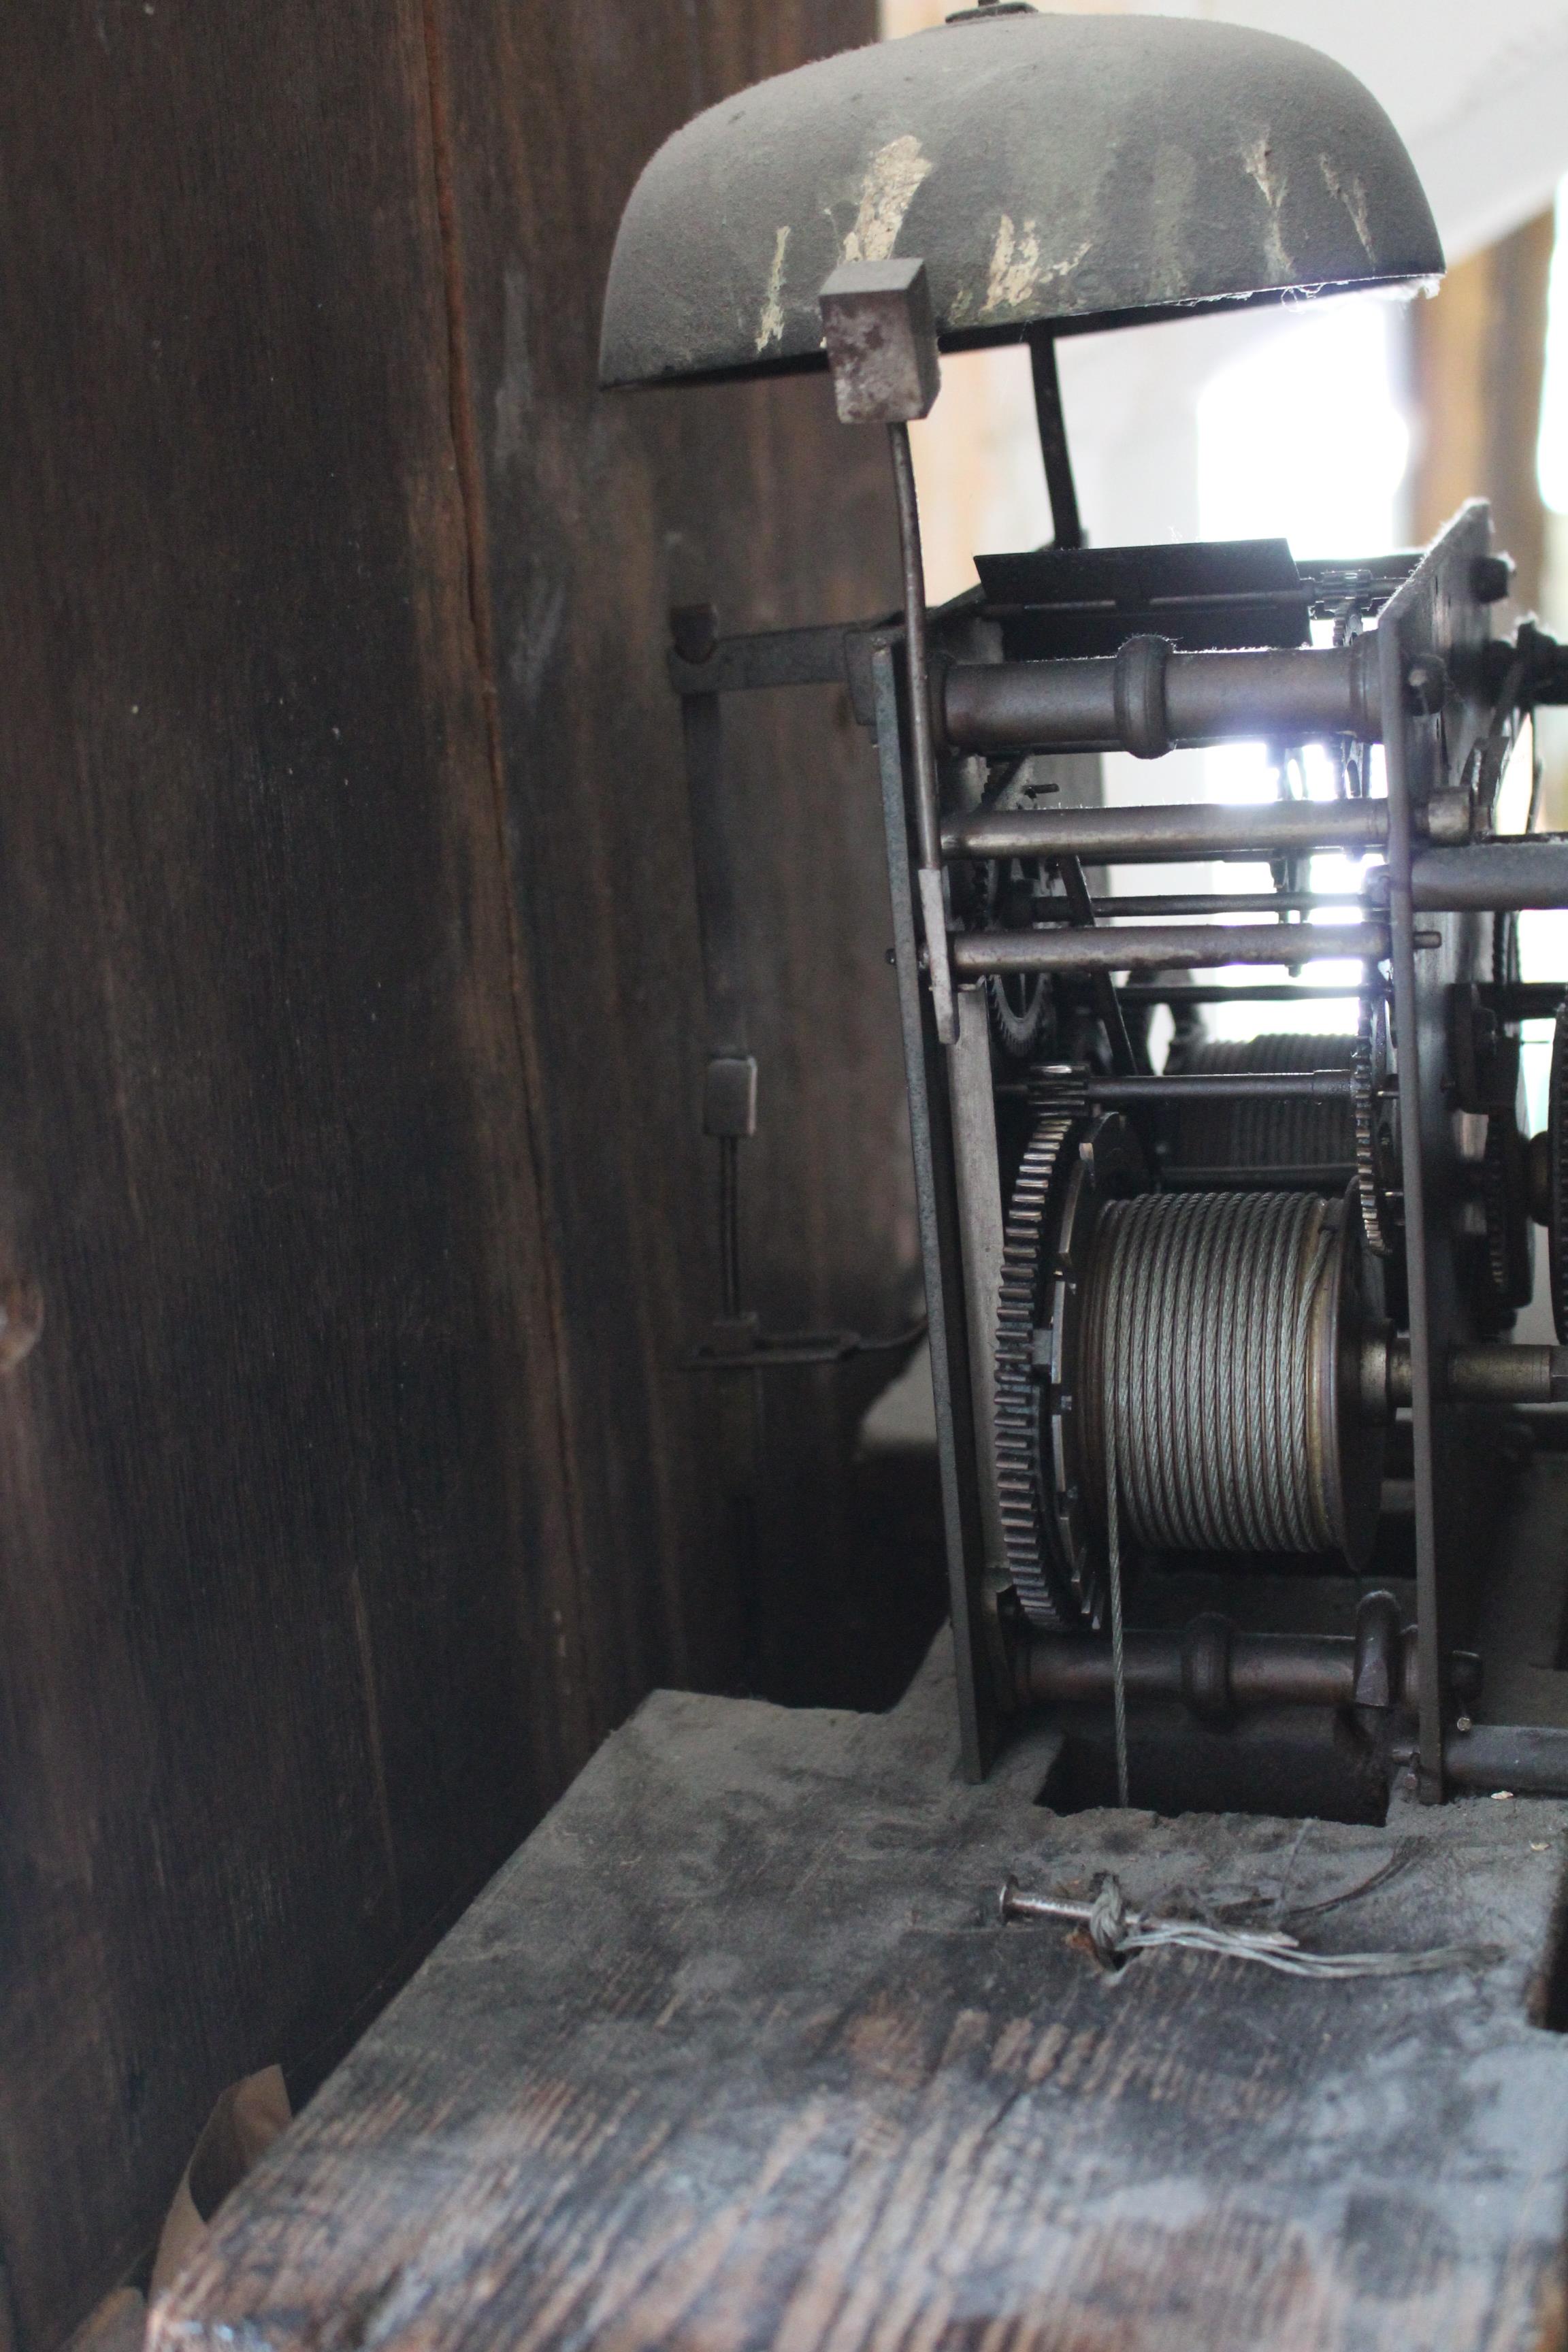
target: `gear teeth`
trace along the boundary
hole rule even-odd
[[[1532,1292],[1531,1239],[1523,1149],[1514,1112],[1510,1109],[1489,1114],[1481,1169],[1482,1192],[1485,1212],[1488,1267],[1492,1289],[1491,1305],[1507,1315],[1528,1304]]]
[[[1045,1466],[1041,1459],[1039,1394],[1034,1359],[1034,1337],[1048,1268],[1045,1262],[1048,1212],[1058,1170],[1084,1113],[1082,1076],[1054,1068],[1031,1075],[1030,1097],[1040,1113],[1015,1182],[1007,1214],[998,1298],[994,1436],[1004,1559],[1024,1612],[1033,1625],[1060,1631],[1075,1622],[1079,1612],[1050,1569],[1047,1536]]]
[[[1356,1180],[1363,1228],[1368,1247],[1380,1257],[1392,1255],[1387,1213],[1379,1175],[1376,1129],[1379,1075],[1374,1052],[1375,1007],[1370,994],[1363,994],[1360,1004],[1356,1048],[1352,1062]]]
[[[1023,1011],[1016,1010],[1007,1000],[1004,980],[993,973],[985,981],[986,1003],[992,1030],[1003,1050],[1013,1061],[1026,1061],[1039,1041],[1047,1006],[1048,983],[1046,975],[1037,975]]]
[[[1021,1010],[1010,1003],[1003,977],[990,974],[984,984],[990,1028],[1003,1052],[1011,1059],[1026,1063],[1037,1049],[1050,1001],[1050,983],[1047,974],[1033,975],[1033,984],[1025,990],[1025,1003]],[[1002,864],[996,860],[986,863],[983,888],[983,919],[986,929],[996,928],[1002,884]]]

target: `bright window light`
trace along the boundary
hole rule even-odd
[[[1538,482],[1543,504],[1557,514],[1568,514],[1568,180],[1559,185],[1555,209],[1556,227],[1549,285],[1547,337],[1538,453]],[[1532,910],[1520,916],[1521,969],[1527,979],[1557,979],[1568,966],[1568,915],[1560,910]],[[1551,1061],[1551,1027],[1547,1024],[1525,1024],[1523,1058],[1532,1129],[1545,1126]],[[1515,756],[1510,770],[1515,827],[1523,822],[1518,808],[1521,782],[1528,789],[1530,772],[1522,752]],[[1538,1256],[1537,1283],[1538,1301],[1546,1289]],[[1530,1336],[1551,1337],[1544,1329]]]
[[[1299,557],[1349,557],[1384,552],[1399,542],[1398,503],[1409,455],[1409,427],[1394,391],[1393,342],[1400,315],[1386,300],[1364,298],[1326,301],[1284,314],[1266,342],[1215,376],[1199,397],[1200,524],[1205,538],[1285,536]]]
[[[1537,466],[1539,487],[1543,504],[1555,512],[1568,514],[1568,237],[1563,231],[1568,214],[1568,181],[1560,185],[1556,201],[1556,229],[1550,276],[1547,339]]]
[[[1298,557],[1345,559],[1382,553],[1402,542],[1400,497],[1409,457],[1409,428],[1395,392],[1399,314],[1388,301],[1365,298],[1308,305],[1278,317],[1258,344],[1211,378],[1198,402],[1199,511],[1205,538],[1285,537]],[[1354,1023],[1354,997],[1277,1006],[1242,1005],[1211,1009],[1205,1022],[1211,1034],[1247,1037],[1265,1029],[1342,1030]],[[1261,743],[1218,748],[1205,757],[1205,791],[1211,799],[1255,803],[1274,797],[1277,780]],[[1299,783],[1311,798],[1331,796],[1337,782],[1326,754],[1311,746]],[[1324,891],[1356,886],[1357,867],[1335,855],[1313,860],[1312,887]],[[1355,970],[1317,962],[1303,971],[1316,984],[1359,985]],[[1240,981],[1240,970],[1218,977]]]

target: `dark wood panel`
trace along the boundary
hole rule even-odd
[[[282,5],[238,14],[108,6],[11,11],[4,41],[5,573],[5,774],[0,799],[0,1244],[7,1275],[41,1294],[42,1337],[0,1390],[5,1827],[1,2230],[26,2342],[46,2343],[143,2247],[215,2089],[252,2064],[307,2052],[496,1858],[589,1745],[588,1712],[555,1664],[559,1617],[581,1653],[543,1248],[507,978],[506,934],[453,464],[422,27],[414,11]]]
[[[661,1693],[610,1743],[218,2220],[212,2242],[153,2315],[149,2352],[374,2342],[380,2352],[536,2352],[564,2344],[607,2352],[694,2345],[857,2352],[1530,2352],[1562,2340],[1561,2242],[1568,2172],[1568,2042],[1543,2028],[1566,1809],[1548,1802],[1405,1807],[1375,1829],[1234,1815],[1053,1814],[1035,1802],[1056,1742],[1037,1734],[982,1788],[953,1784],[956,1716],[949,1653],[891,1716],[871,1719]],[[1498,1965],[1398,1978],[1302,1981],[1210,1954],[1156,1949],[1104,1973],[1080,1932],[998,1920],[1002,1876],[1087,1897],[1110,1868],[1134,1906],[1163,1915],[1242,1901],[1321,1952],[1492,1945]]]
[[[727,627],[764,626],[881,610],[897,594],[892,513],[883,436],[839,427],[826,381],[606,398],[595,390],[600,296],[620,211],[640,160],[695,105],[870,28],[870,9],[699,7],[673,29],[664,10],[605,10],[563,34],[547,0],[486,9],[433,0],[445,89],[472,469],[486,523],[485,612],[500,716],[518,929],[548,1069],[573,1076],[547,1088],[546,1148],[572,1392],[595,1450],[595,1475],[580,1488],[588,1557],[635,1548],[651,1563],[716,1558],[718,1606],[728,1609],[729,1529],[713,1509],[724,1475],[689,1476],[714,1399],[677,1360],[718,1304],[713,1146],[699,1131],[704,1031],[677,707],[663,669],[669,604],[711,600]],[[726,712],[761,1090],[761,1134],[742,1153],[748,1297],[775,1328],[898,1328],[916,1303],[912,1203],[875,771],[843,697],[797,691]],[[746,1673],[779,1696],[849,1699],[864,1687],[862,1557],[851,1540],[853,1431],[886,1367],[769,1381],[753,1613],[766,1633]],[[658,1585],[605,1628],[595,1701],[609,1718],[645,1686],[658,1639]],[[699,1622],[685,1629],[697,1680],[711,1676],[713,1650]],[[924,1607],[911,1611],[914,1664],[931,1625]]]
[[[598,291],[618,205],[646,152],[695,104],[743,77],[869,29],[869,8],[521,6],[193,9],[163,0],[22,0],[0,26],[0,1301],[22,1338],[41,1298],[42,1335],[0,1378],[0,2243],[26,2347],[48,2346],[142,2251],[217,2087],[273,2057],[307,2081],[652,1680],[733,1678],[738,1611],[703,1458],[704,1405],[677,1360],[712,1289],[708,1169],[695,1127],[701,1034],[675,714],[659,666],[663,604],[697,572],[742,619],[752,589],[729,516],[761,518],[754,612],[858,610],[885,592],[887,533],[868,451],[843,446],[815,386],[691,403],[603,404],[591,387]],[[909,1265],[894,1058],[873,925],[815,961],[815,901],[879,885],[870,782],[858,748],[805,712],[752,719],[745,782],[781,1027],[815,1045],[780,1071],[754,1204],[771,1308],[877,1322]],[[836,1387],[792,1441],[843,1467],[849,1412]],[[828,828],[813,873],[794,865],[809,810]],[[814,517],[794,488],[820,473],[841,486]],[[846,1087],[868,1114],[846,1137]]]

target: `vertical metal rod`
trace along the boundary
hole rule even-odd
[[[747,1036],[741,923],[723,777],[722,708],[719,693],[685,695],[680,704],[709,1038],[709,1064],[746,1055]],[[738,1135],[719,1136],[719,1244],[723,1318],[733,1321],[741,1313],[739,1237],[740,1158]],[[710,658],[717,640],[717,616],[710,607],[686,607],[671,615],[677,649],[693,660]]]
[[[1085,544],[1068,442],[1054,335],[1037,331],[1029,337],[1032,375],[1037,428],[1053,522],[1054,544],[1059,548],[1078,548]]]
[[[1387,856],[1394,1035],[1397,1058],[1410,1344],[1418,1663],[1420,1682],[1418,1743],[1419,1793],[1426,1801],[1440,1801],[1443,1791],[1442,1719],[1445,1692],[1436,1515],[1431,1304],[1427,1256],[1419,1021],[1411,878],[1412,836],[1407,721],[1402,719],[1405,657],[1401,616],[1385,614],[1379,628],[1382,690],[1393,719],[1386,731],[1385,761],[1389,814]]]
[[[944,1277],[925,1036],[911,887],[903,760],[894,663],[886,643],[875,646],[871,663],[877,744],[886,835],[896,966],[906,1068],[918,1221],[923,1263],[963,1766],[971,1780],[983,1778],[986,1759],[979,1706],[977,1670],[980,1664],[969,1574],[965,1514],[955,1427],[949,1306]]]
[[[1062,549],[1079,549],[1085,541],[1066,427],[1055,336],[1038,331],[1028,338],[1037,434],[1053,524],[1053,545]],[[1106,1030],[1115,1067],[1125,1076],[1146,1069],[1146,1058],[1133,1046],[1111,976],[1096,974],[1092,984],[1097,1012]],[[1092,924],[1094,912],[1081,863],[1075,858],[1058,866],[1075,924]]]
[[[731,1135],[719,1137],[719,1210],[722,1303],[724,1319],[732,1321],[740,1317],[742,1290],[741,1280],[739,1216],[739,1138]]]
[[[1108,1560],[1110,1607],[1113,1716],[1119,1806],[1127,1810],[1131,1803],[1123,1601],[1120,1533],[1119,1467],[1116,1444],[1116,1412],[1114,1408],[1106,1415]]]
[[[710,1055],[740,1055],[747,1051],[741,920],[735,887],[728,809],[723,785],[723,741],[721,700],[717,692],[684,696],[680,704]]]
[[[907,424],[894,423],[888,429],[898,509],[905,619],[905,641],[920,908],[938,1035],[945,1045],[956,1042],[956,1012],[947,945],[946,904],[942,884],[940,816],[931,708],[925,589],[914,469]]]
[[[913,463],[907,425],[898,423],[889,427],[900,532],[909,687],[910,742],[915,794],[915,827],[919,862],[922,868],[938,868],[942,861],[936,776],[931,722],[928,647],[923,565]]]
[[[1121,1075],[1131,1076],[1147,1071],[1147,1061],[1133,1046],[1112,977],[1109,972],[1096,972],[1091,982],[1097,1013],[1106,1030],[1115,1068]],[[1073,924],[1080,928],[1093,928],[1097,918],[1081,862],[1075,856],[1058,859],[1057,865]]]

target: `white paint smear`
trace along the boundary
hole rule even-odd
[[[876,261],[890,257],[911,201],[933,165],[913,134],[903,134],[881,148],[872,159],[862,187],[857,219],[845,243],[841,258],[844,262]]]
[[[790,226],[779,227],[755,343],[756,353],[761,356],[772,343],[782,342],[784,322],[782,300],[782,288],[786,250],[791,234]]]

